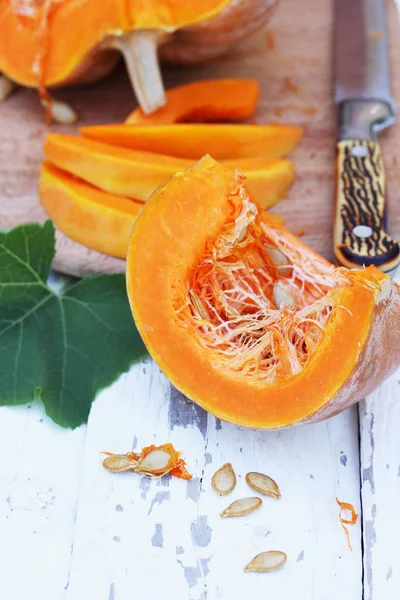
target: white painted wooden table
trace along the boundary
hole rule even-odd
[[[88,425],[73,431],[61,430],[47,418],[40,403],[20,408],[0,408],[0,600],[218,600],[266,599],[283,600],[398,600],[400,596],[400,566],[398,557],[400,488],[400,385],[398,373],[362,404],[324,423],[276,432],[249,431],[217,420],[181,396],[168,382],[149,358],[136,366],[109,388],[102,392],[93,406]],[[183,452],[194,478],[189,482],[168,478],[150,481],[135,474],[112,474],[102,469],[100,451],[122,452],[169,441]],[[261,510],[239,519],[220,519],[219,512],[235,498],[250,493],[243,476],[250,470],[264,471],[278,481],[283,495],[280,501],[266,498]],[[265,574],[245,574],[242,567],[257,553],[269,549],[283,549],[289,557],[286,566],[278,572]],[[210,480],[214,470],[229,460],[239,475],[237,489],[229,496],[221,499],[212,490]],[[353,552],[349,550],[339,518],[336,499],[352,503],[360,515],[357,525],[349,527]]]

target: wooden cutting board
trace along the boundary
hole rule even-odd
[[[164,80],[167,87],[202,78],[233,77],[252,77],[260,81],[261,98],[255,119],[256,123],[286,122],[304,125],[304,138],[292,156],[296,167],[297,179],[286,199],[274,207],[274,211],[284,217],[287,227],[294,231],[304,229],[304,241],[328,258],[332,259],[332,236],[334,181],[335,113],[331,97],[331,46],[332,6],[330,0],[282,0],[267,29],[233,49],[230,54],[210,64],[192,68],[164,68]],[[56,96],[74,106],[80,118],[77,126],[45,126],[43,113],[35,92],[21,88],[6,102],[0,106],[0,228],[8,228],[24,223],[46,220],[46,216],[39,203],[37,191],[38,172],[42,158],[42,144],[47,131],[74,132],[81,125],[123,121],[136,104],[123,66],[105,80],[91,86],[58,90]],[[57,232],[57,249],[54,268],[63,272],[78,275],[124,271],[125,262],[87,249]],[[395,237],[400,237],[400,173],[397,159],[400,148],[400,120],[381,136],[388,181],[389,213],[389,232]],[[400,107],[400,61],[394,60],[400,49],[399,23],[394,3],[390,2],[389,16],[392,64],[393,93]],[[306,114],[303,109],[311,110],[314,114]]]

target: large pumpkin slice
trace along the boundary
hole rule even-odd
[[[268,18],[272,7],[277,0],[205,0],[196,3],[178,0],[74,0],[0,0],[0,71],[19,84],[40,88],[94,80],[105,75],[115,66],[119,53],[123,54],[138,100],[144,111],[148,113],[165,104],[165,97],[159,68],[157,46],[166,43],[165,60],[176,62],[199,61],[212,58],[224,51],[239,40],[261,26]],[[177,40],[176,35],[181,30],[185,30],[183,38]]]
[[[334,267],[269,217],[249,195],[242,175],[221,166],[209,157],[205,157],[190,169],[175,175],[150,198],[135,221],[128,251],[127,286],[134,319],[151,355],[174,385],[190,398],[221,419],[249,427],[274,428],[323,419],[340,412],[369,393],[400,364],[400,289],[389,277],[373,267],[353,271]]]

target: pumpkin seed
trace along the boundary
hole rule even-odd
[[[68,104],[52,99],[48,101],[47,99],[42,99],[41,104],[47,109],[50,102],[50,113],[53,121],[57,123],[64,124],[70,124],[74,123],[77,119],[77,115],[75,111]]]
[[[204,320],[210,320],[207,312],[205,308],[198,295],[192,290],[190,290],[189,293],[190,298],[193,306],[196,311],[201,317]]]
[[[121,472],[129,470],[134,470],[137,464],[137,461],[130,459],[125,455],[114,454],[107,457],[103,462],[103,467],[111,471],[116,472]]]
[[[166,472],[166,470],[170,461],[171,457],[169,453],[164,451],[165,450],[154,449],[142,459],[139,460],[135,469],[136,472],[143,472],[153,474],[157,474],[160,472]]]
[[[211,481],[214,491],[221,495],[225,495],[231,492],[235,488],[236,484],[236,476],[231,463],[225,463],[221,468],[216,471],[212,477]]]
[[[287,256],[279,249],[277,247],[266,244],[263,245],[269,257],[276,266],[278,272],[282,275],[290,275],[292,267],[293,267],[291,262]]]
[[[247,497],[245,498],[239,499],[230,504],[220,515],[222,517],[236,517],[245,515],[250,513],[257,509],[261,506],[262,502],[261,498],[255,497]]]
[[[280,275],[287,276],[291,274],[293,267],[293,265],[278,265],[276,268],[277,271]]]
[[[261,553],[257,555],[245,566],[244,571],[247,572],[268,572],[276,570],[280,568],[285,564],[287,559],[287,555],[283,552],[279,551],[267,551]]]
[[[238,236],[237,241],[239,242],[243,241],[246,236],[247,235],[249,226],[247,224],[240,232]]]
[[[278,499],[281,497],[280,489],[274,480],[268,476],[264,474],[256,472],[249,472],[246,476],[246,481],[248,485],[258,492],[265,495]]]
[[[286,288],[282,285],[283,284],[279,281],[275,283],[273,291],[273,297],[275,305],[279,310],[283,305],[288,305],[295,306],[296,302],[294,298]]]
[[[16,87],[16,84],[12,81],[3,75],[0,74],[0,102],[6,99],[13,91]]]

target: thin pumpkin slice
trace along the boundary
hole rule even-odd
[[[219,79],[195,81],[166,91],[166,105],[150,114],[145,114],[143,110],[139,107],[132,112],[126,120],[126,124],[141,125],[171,124],[181,122],[191,122],[234,121],[245,119],[253,115],[256,107],[260,92],[257,81],[250,79]]]
[[[44,145],[44,152],[48,160],[57,166],[107,192],[136,199],[145,202],[153,191],[176,172],[189,168],[193,164],[192,160],[117,147],[81,137],[53,133],[47,136]],[[293,163],[287,160],[264,157],[222,161],[228,166],[240,168],[247,177],[247,184],[251,193],[265,209],[282,199],[293,182],[295,175]]]
[[[106,193],[45,161],[42,165],[39,182],[39,192],[41,204],[48,215],[59,230],[72,239],[102,253],[121,258],[126,258],[128,240],[135,219],[144,205],[140,202]]]
[[[245,158],[259,156],[282,157],[288,154],[297,146],[302,136],[302,128],[294,125],[282,125],[278,124],[264,125],[218,124],[184,124],[139,126],[120,124],[89,126],[81,128],[80,133],[85,137],[123,147],[196,160],[208,153],[216,159],[226,159]]]
[[[336,268],[309,248],[299,239],[269,217],[251,197],[240,173],[224,168],[207,155],[190,169],[175,175],[152,195],[135,222],[129,245],[127,264],[127,288],[133,316],[150,354],[173,384],[188,397],[219,418],[247,427],[276,428],[325,419],[343,410],[369,393],[400,364],[400,287],[375,267],[356,270]],[[282,265],[281,255],[286,256],[286,265]]]

